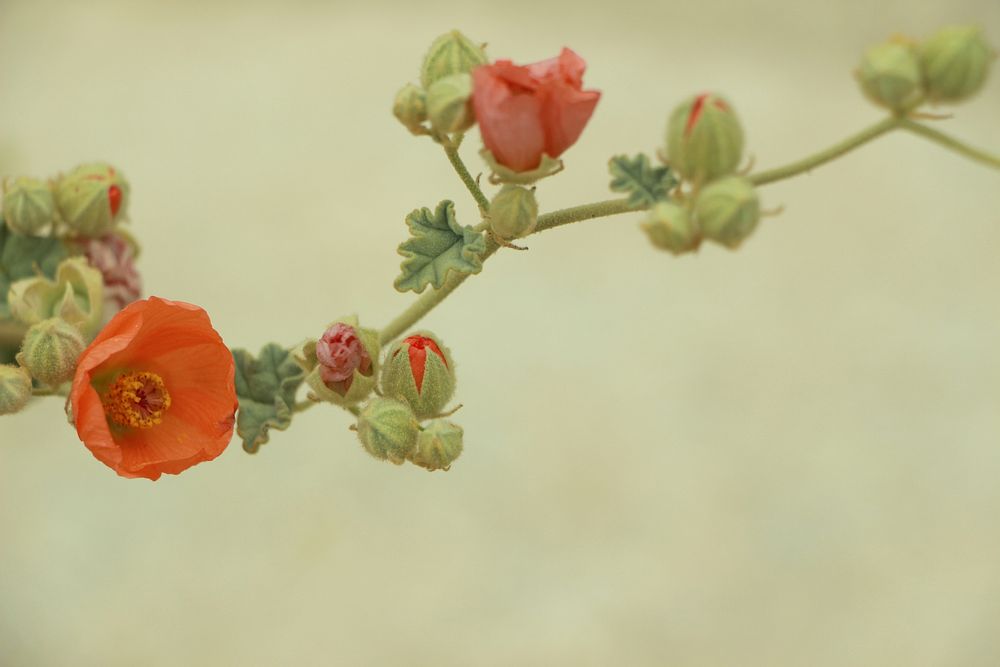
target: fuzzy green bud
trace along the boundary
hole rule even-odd
[[[428,116],[432,126],[438,132],[447,134],[465,131],[475,124],[475,116],[471,102],[473,88],[471,75],[467,73],[460,73],[438,79],[428,88],[426,103]]]
[[[413,334],[389,348],[382,367],[381,384],[383,394],[407,402],[420,420],[438,416],[455,392],[454,363],[448,350],[432,333],[421,331]]]
[[[86,346],[80,331],[74,326],[58,318],[52,318],[36,324],[29,328],[23,340],[21,350],[17,357],[17,362],[27,369],[31,376],[43,383],[55,387],[73,378],[78,358]]]
[[[980,29],[974,26],[950,26],[942,29],[923,44],[919,54],[929,100],[937,102],[958,102],[972,96],[983,86],[995,55],[985,40]]]
[[[10,365],[0,365],[0,415],[14,414],[24,408],[32,394],[32,384],[30,376],[25,369]]]
[[[902,38],[872,47],[867,51],[856,74],[858,80],[865,95],[876,104],[903,114],[917,106],[925,99],[919,61],[915,47],[912,43]]]
[[[41,180],[24,177],[20,177],[5,185],[2,204],[3,217],[10,229],[19,234],[30,235],[40,232],[52,223],[55,215],[55,205],[53,195],[49,186]]]
[[[696,183],[702,183],[733,172],[737,167],[742,157],[744,138],[742,127],[731,105],[722,97],[712,94],[701,94],[691,98],[677,107],[669,117],[666,140],[667,158],[671,168],[685,178]]]
[[[528,235],[536,228],[538,216],[538,204],[534,194],[534,188],[527,188],[517,185],[508,184],[503,186],[491,202],[489,212],[489,220],[490,228],[497,237],[504,240],[511,240]]]
[[[88,237],[99,237],[113,230],[118,221],[124,217],[128,206],[130,188],[120,171],[105,163],[92,163],[79,166],[58,179],[55,188],[55,202],[64,222],[77,234]]]
[[[487,64],[488,60],[483,48],[470,40],[456,29],[438,37],[432,44],[422,63],[421,72],[421,82],[424,88],[428,90],[435,81],[454,74],[469,73],[477,66]]]
[[[422,429],[418,435],[416,447],[410,458],[413,463],[430,471],[441,470],[447,471],[452,463],[460,456],[463,448],[463,427],[443,419],[435,419]]]
[[[700,191],[695,201],[694,216],[702,231],[704,236],[730,248],[736,248],[751,234],[758,224],[760,216],[759,200],[753,185],[745,178],[737,176],[730,176],[712,182]]]
[[[361,411],[358,418],[357,429],[358,436],[365,450],[374,457],[383,460],[387,460],[398,465],[403,463],[414,451],[420,429],[418,421],[410,408],[405,402],[389,398],[375,397]]]
[[[76,326],[89,338],[96,334],[102,325],[104,286],[103,277],[100,271],[90,266],[84,257],[72,257],[62,261],[57,269],[54,281],[42,276],[20,280],[12,284],[8,292],[8,302],[12,315],[23,323],[31,325],[53,317],[58,317]]]
[[[426,132],[422,124],[427,120],[426,97],[425,91],[412,83],[408,83],[397,93],[393,106],[393,114],[412,134],[422,134]]]
[[[641,227],[646,233],[651,243],[656,247],[670,252],[676,255],[696,250],[701,242],[701,235],[698,226],[686,209],[674,203],[661,201],[654,205]]]

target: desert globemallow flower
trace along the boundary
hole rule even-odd
[[[153,297],[132,303],[113,317],[79,358],[69,399],[70,415],[80,438],[93,455],[123,477],[157,479],[164,473],[177,474],[198,463],[214,459],[225,450],[232,437],[237,402],[234,379],[235,365],[231,352],[213,328],[206,312],[195,305]]]
[[[576,142],[590,118],[600,97],[600,91],[582,89],[582,79],[586,66],[585,61],[570,49],[564,48],[558,57],[520,67],[507,60],[499,60],[492,64],[480,66],[473,70],[473,106],[484,144],[495,162],[515,172],[531,171],[539,167],[544,155],[556,159]]]

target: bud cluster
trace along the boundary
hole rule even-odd
[[[743,156],[744,136],[741,124],[730,102],[717,94],[704,93],[689,98],[674,110],[668,120],[664,157],[670,167],[688,188],[686,193],[678,190],[672,200],[655,202],[641,226],[654,246],[677,255],[697,250],[705,238],[730,248],[736,248],[755,230],[760,217],[759,199],[751,182],[735,172]]]
[[[382,356],[377,331],[361,327],[355,315],[332,322],[320,338],[305,341],[293,351],[293,358],[305,372],[311,400],[329,402],[349,409],[358,416],[356,430],[364,449],[376,458],[400,464],[407,460],[429,470],[447,469],[462,451],[462,428],[441,418],[455,391],[454,362],[448,349],[437,337],[426,331],[416,332],[390,346]]]
[[[468,130],[475,122],[475,115],[471,104],[473,83],[471,73],[474,68],[487,63],[487,58],[482,46],[474,43],[458,31],[451,31],[440,36],[433,42],[422,63],[420,74],[420,86],[408,82],[398,93],[393,104],[393,114],[414,135],[428,134],[439,137]]]
[[[860,85],[865,95],[875,103],[899,114],[907,114],[925,102],[938,103],[958,103],[972,96],[982,88],[996,55],[986,42],[979,27],[971,26],[949,26],[940,30],[924,42],[898,36],[871,48],[866,52],[856,73]]]

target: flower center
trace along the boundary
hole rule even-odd
[[[108,418],[116,424],[127,427],[146,429],[162,422],[162,417],[171,404],[171,399],[162,378],[154,372],[128,372],[120,375],[109,388],[102,401]]]

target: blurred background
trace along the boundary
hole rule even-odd
[[[0,423],[0,665],[379,665],[986,666],[1000,663],[1000,175],[912,135],[893,134],[813,173],[763,189],[764,206],[786,206],[735,253],[713,246],[679,260],[650,248],[633,215],[588,222],[528,239],[529,252],[503,251],[424,322],[450,345],[457,360],[466,452],[447,474],[379,463],[360,450],[346,414],[332,408],[308,412],[251,457],[235,441],[221,458],[156,483],[118,478],[83,449],[53,399]],[[826,146],[880,118],[850,77],[863,49],[897,32],[924,37],[946,23],[977,22],[1000,45],[1000,5],[994,0],[598,2],[191,2],[3,0],[0,6],[0,173],[49,176],[88,160],[108,160],[124,170],[133,186],[132,229],[146,247],[141,263],[148,293],[201,304],[230,345],[255,349],[272,340],[292,345],[345,313],[379,328],[413,299],[392,290],[407,211],[453,197],[461,220],[473,223],[476,210],[436,145],[412,138],[388,113],[397,88],[414,79],[432,38],[452,27],[488,44],[489,56],[531,63],[570,45],[589,62],[585,83],[605,94],[582,140],[566,154],[567,172],[541,183],[537,196],[545,211],[609,197],[606,161],[614,153],[656,150],[670,109],[689,94],[714,88],[738,108],[759,168],[774,167]],[[984,147],[1000,151],[1000,71],[983,92],[935,126]],[[474,173],[481,169],[475,130],[462,148]]]

